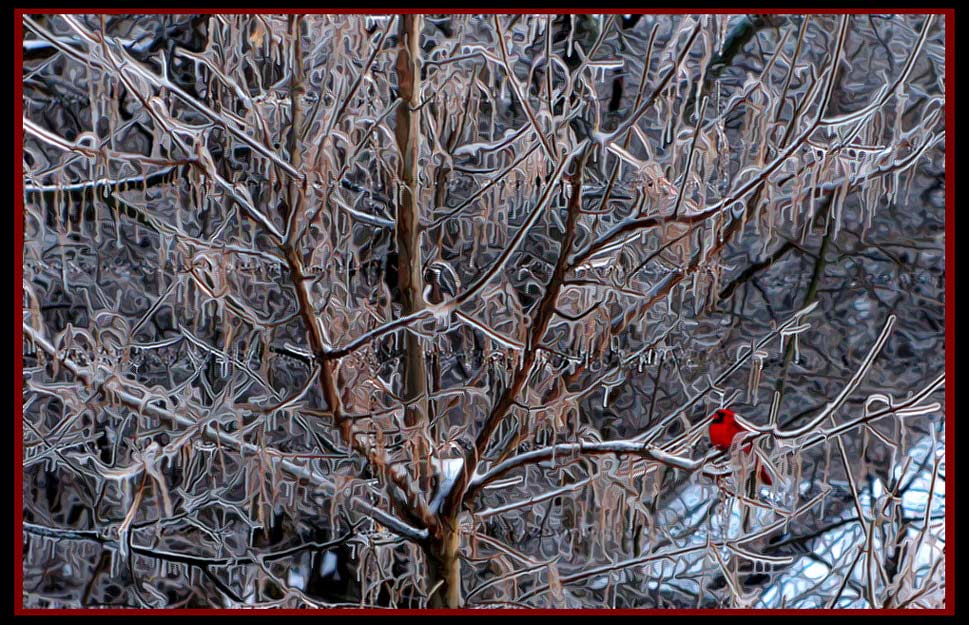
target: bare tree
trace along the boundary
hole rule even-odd
[[[240,15],[174,16],[34,15],[24,24],[24,604],[35,606],[721,607],[938,607],[944,603],[943,321],[944,23],[940,16]],[[727,452],[709,446],[710,412],[729,404],[753,423]],[[772,484],[757,483],[755,463],[768,468]]]

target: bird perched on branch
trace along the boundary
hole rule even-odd
[[[731,409],[724,408],[716,411],[711,416],[711,423],[709,427],[710,440],[714,447],[721,450],[728,450],[737,436],[753,430]],[[758,476],[762,483],[769,486],[774,483],[759,456],[755,460],[755,465],[759,467]],[[752,443],[747,442],[742,449],[744,453],[750,454],[752,450]]]

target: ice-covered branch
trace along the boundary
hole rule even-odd
[[[259,456],[263,451],[260,446],[242,441],[223,429],[188,415],[156,406],[130,392],[117,377],[111,377],[102,382],[98,381],[94,371],[78,364],[58,351],[42,334],[25,322],[22,327],[27,340],[55,359],[89,389],[109,394],[131,409],[185,428],[196,428],[205,437],[235,449]],[[396,533],[413,540],[424,540],[427,536],[427,530],[415,528],[354,495],[350,499],[354,505]],[[307,480],[317,488],[324,488],[334,493],[336,487],[328,476],[308,465],[304,466],[287,459],[279,459],[279,466],[293,477]]]
[[[502,461],[482,474],[476,475],[469,484],[469,492],[473,492],[504,475],[515,468],[549,459],[568,459],[583,455],[600,455],[604,454],[633,455],[654,461],[672,467],[689,471],[696,470],[702,462],[670,454],[651,445],[630,440],[619,441],[564,443],[525,452]]]

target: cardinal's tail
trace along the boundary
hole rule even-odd
[[[763,465],[761,465],[759,472],[759,478],[761,482],[768,486],[772,486],[773,484],[772,478]]]
[[[772,486],[773,482],[770,471],[766,468],[769,464],[762,458],[761,458],[759,453],[755,453],[755,466],[758,470],[758,475],[760,482],[768,486]],[[752,450],[752,443],[748,443],[742,448],[745,453],[750,454]]]

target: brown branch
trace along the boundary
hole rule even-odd
[[[495,403],[485,423],[476,438],[473,448],[466,454],[463,469],[445,503],[445,510],[455,514],[465,500],[467,489],[478,461],[483,455],[495,431],[514,405],[527,380],[530,376],[542,340],[555,313],[558,296],[568,270],[568,259],[572,249],[582,200],[582,181],[589,148],[587,143],[576,163],[575,170],[572,176],[565,229],[557,261],[541,301],[536,310],[519,366],[512,381]]]

